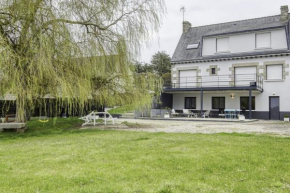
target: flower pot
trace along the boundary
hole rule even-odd
[[[238,118],[239,121],[245,121],[245,116],[243,115],[239,115]]]
[[[170,115],[168,114],[164,114],[164,118],[170,118]]]
[[[284,118],[285,123],[286,122],[289,122],[289,116],[288,118]]]

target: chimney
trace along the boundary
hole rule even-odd
[[[288,5],[284,5],[286,6],[281,6],[281,16],[280,20],[283,21],[288,21],[289,19],[289,12]]]
[[[188,33],[190,28],[191,28],[191,23],[187,21],[183,21],[183,33]]]

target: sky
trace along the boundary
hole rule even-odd
[[[176,46],[182,33],[182,27],[183,15],[180,11],[181,6],[186,6],[185,20],[190,22],[193,27],[213,24],[248,19],[256,18],[275,15],[280,15],[280,7],[283,5],[288,5],[290,9],[290,0],[165,0],[167,11],[166,15],[164,16],[161,28],[158,34],[154,34],[152,39],[149,42],[149,46],[144,46],[140,54],[139,62],[150,63],[151,57],[159,51],[164,51],[172,57]]]

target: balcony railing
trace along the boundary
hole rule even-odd
[[[196,88],[249,88],[247,87],[252,88],[251,87],[259,90],[263,90],[263,77],[257,74],[240,74],[236,75],[227,75],[205,76],[196,76],[186,77],[174,78],[167,80],[165,80],[164,85],[164,89],[179,89],[177,90]]]

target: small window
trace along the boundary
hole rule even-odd
[[[185,109],[196,109],[196,97],[185,97]]]
[[[267,80],[282,80],[283,78],[283,65],[281,64],[279,65],[267,65],[267,71],[266,69],[267,75]]]
[[[199,44],[191,44],[187,46],[187,50],[192,49],[197,49],[199,46]]]
[[[225,97],[212,97],[212,109],[225,109]]]
[[[211,75],[216,75],[216,68],[211,68]]]
[[[271,33],[262,33],[260,34],[256,34],[256,48],[271,48]]]
[[[215,43],[217,43],[216,47],[216,51],[219,52],[229,52],[229,39],[228,37],[226,38],[217,38],[217,42]]]
[[[243,110],[249,110],[249,97],[240,97],[240,109]],[[252,105],[252,110],[255,110],[255,97],[252,97],[251,107]]]

